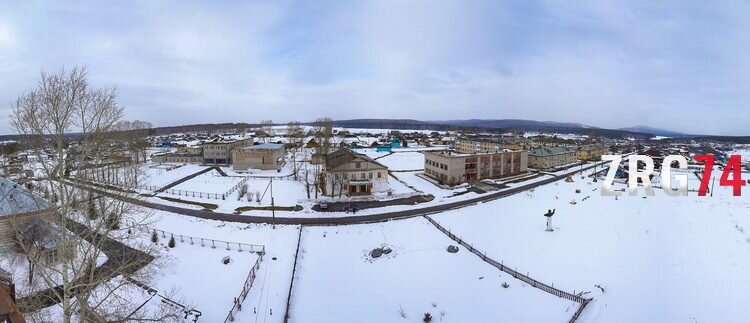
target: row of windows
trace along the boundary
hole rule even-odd
[[[444,174],[428,168],[429,169],[425,169],[425,173],[431,176],[445,180],[447,179],[447,175]]]
[[[447,165],[442,163],[438,163],[438,162],[432,160],[426,159],[426,163],[431,166],[439,168],[445,170],[447,170]]]
[[[373,176],[375,176],[379,179],[382,178],[382,173],[380,172],[373,173],[373,172],[366,173],[362,172],[363,173],[359,173],[359,178],[362,179],[373,179]],[[344,180],[353,179],[357,179],[357,178],[356,174],[351,174],[347,173],[343,173],[343,178]],[[334,180],[338,181],[341,177],[340,178],[339,174],[334,174]]]

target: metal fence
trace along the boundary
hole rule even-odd
[[[243,287],[238,297],[234,298],[233,305],[228,314],[224,322],[233,322],[238,311],[241,311],[243,302],[247,296],[253,284],[256,277],[257,270],[258,270],[263,257],[261,254],[251,269],[243,285]]]
[[[265,246],[261,245],[241,243],[198,237],[187,236],[149,227],[145,225],[129,222],[128,226],[131,227],[137,228],[144,232],[155,232],[163,238],[174,237],[176,241],[183,243],[188,243],[191,245],[199,245],[203,247],[219,248],[223,247],[227,250],[236,250],[239,252],[245,251],[259,253],[261,256],[265,254]]]
[[[502,263],[490,258],[486,256],[486,252],[484,253],[474,248],[471,244],[467,243],[431,218],[425,214],[424,217],[438,229],[450,238],[469,250],[471,252],[480,257],[482,260],[520,280],[536,288],[553,295],[581,304],[578,311],[574,315],[570,322],[574,322],[591,299],[584,298],[575,292],[572,293],[564,291],[554,287],[554,284],[550,285],[545,284],[530,277],[526,274],[522,274],[515,269],[512,269]]]
[[[225,196],[229,196],[230,195],[234,192],[236,191],[250,179],[250,177],[244,177],[244,178],[226,192],[224,194]]]
[[[210,193],[206,192],[192,191],[176,189],[167,189],[162,191],[164,193],[175,195],[191,197],[206,198],[210,199],[225,200],[227,196],[223,193]]]

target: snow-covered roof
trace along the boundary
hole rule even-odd
[[[46,209],[48,206],[46,202],[33,196],[31,193],[24,189],[21,185],[3,177],[0,177],[0,216],[3,216],[36,211]]]
[[[284,144],[272,143],[264,143],[262,144],[245,147],[242,149],[246,150],[265,149],[282,149],[284,146]]]

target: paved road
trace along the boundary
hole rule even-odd
[[[578,168],[569,172],[543,180],[496,192],[470,199],[437,205],[405,210],[366,215],[356,215],[340,217],[313,217],[309,218],[299,217],[278,217],[274,219],[269,216],[255,216],[239,215],[178,207],[145,201],[117,194],[108,193],[99,189],[88,187],[82,188],[113,198],[145,207],[199,218],[240,223],[255,223],[274,224],[297,225],[339,225],[371,223],[402,219],[431,214],[464,207],[505,197],[566,178],[568,175],[577,173],[582,170]],[[583,168],[583,170],[593,169],[594,164]],[[599,166],[605,163],[598,163]]]

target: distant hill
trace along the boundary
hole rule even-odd
[[[672,137],[678,137],[689,136],[683,133],[667,130],[655,128],[647,126],[632,126],[634,127],[619,128],[618,130],[630,131],[637,132],[649,133],[653,134],[657,136]]]
[[[655,134],[633,131],[599,128],[576,123],[567,123],[547,121],[540,121],[517,119],[479,119],[423,121],[411,119],[351,119],[349,120],[336,120],[332,123],[337,127],[354,128],[393,129],[409,129],[420,130],[424,129],[439,130],[455,130],[464,129],[468,130],[491,131],[504,130],[502,131],[516,130],[531,131],[558,132],[618,138],[628,137],[639,138],[650,138]]]
[[[487,128],[530,129],[538,129],[540,130],[553,128],[558,129],[564,128],[569,129],[600,129],[598,128],[576,123],[568,123],[548,121],[539,121],[519,119],[470,119],[466,120],[458,120],[434,121],[434,123],[443,123],[447,124],[465,126]]]

